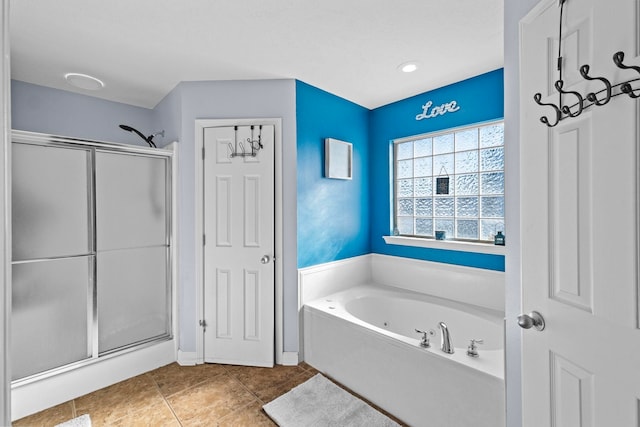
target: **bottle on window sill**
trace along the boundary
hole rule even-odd
[[[504,246],[505,244],[505,237],[502,231],[498,231],[496,235],[494,237],[494,244]]]

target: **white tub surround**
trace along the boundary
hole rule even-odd
[[[299,270],[299,301],[303,326],[302,347],[305,361],[411,425],[500,427],[505,425],[504,351],[503,347],[505,273],[494,271],[378,254],[371,254]],[[437,323],[444,321],[450,330],[454,353],[446,354],[440,350],[440,333]],[[436,331],[429,349],[420,347],[420,335],[414,332],[416,328]],[[485,344],[478,345],[479,358],[468,357],[466,353],[471,339],[485,339]]]
[[[374,282],[416,292],[444,298],[504,312],[505,303],[505,285],[504,272],[427,261],[377,254],[371,254],[372,278]]]
[[[298,270],[298,298],[299,348],[297,360],[304,361],[304,319],[302,309],[305,303],[315,300],[324,296],[338,292],[359,284],[372,282],[371,274],[372,268],[371,264],[372,258],[370,254],[303,268]]]
[[[503,312],[377,285],[363,285],[309,302],[304,307],[304,354],[307,362],[410,425],[504,427]],[[440,332],[437,325],[442,320],[449,328],[454,349],[454,354],[446,354],[440,350]],[[437,331],[431,342],[431,348],[422,348],[415,328],[432,329]],[[470,339],[485,339],[486,345],[479,345],[479,358],[469,357],[466,353]]]
[[[298,288],[299,310],[308,302],[365,283],[375,283],[439,297],[500,311],[504,311],[505,295],[505,285],[504,272],[406,258],[379,254],[370,254],[317,265],[298,270]]]
[[[372,281],[372,255],[365,255],[303,268],[298,270],[298,297],[299,303],[298,307],[300,310],[306,302],[315,300],[321,297],[341,291],[362,283],[368,283]]]

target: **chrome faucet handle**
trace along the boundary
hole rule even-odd
[[[467,350],[467,355],[471,357],[479,357],[479,353],[478,353],[476,344],[482,344],[484,343],[483,339],[470,339],[470,344]]]
[[[420,346],[424,348],[429,348],[430,346],[430,338],[428,337],[433,337],[437,333],[432,329],[431,329],[427,331],[423,331],[416,329],[415,328],[415,332],[418,333],[422,334],[422,337],[420,342]]]

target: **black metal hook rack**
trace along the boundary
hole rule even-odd
[[[542,98],[542,93],[536,93],[533,98],[536,103],[541,106],[551,107],[554,111],[553,122],[546,116],[540,117],[540,121],[550,127],[554,127],[563,120],[572,117],[577,117],[585,110],[593,106],[601,106],[605,105],[613,98],[625,94],[634,99],[640,98],[640,88],[634,89],[631,83],[640,82],[640,77],[632,79],[613,85],[607,78],[590,76],[589,73],[590,69],[590,65],[582,65],[579,70],[580,74],[585,80],[592,81],[600,81],[605,87],[598,91],[590,92],[585,96],[576,91],[564,90],[564,82],[561,78],[555,82],[554,86],[560,95],[561,100],[560,105],[540,101]],[[640,66],[626,65],[623,63],[625,56],[624,52],[620,51],[613,54],[613,61],[616,66],[621,69],[635,70],[640,75]],[[567,96],[575,98],[575,102],[570,105],[562,105],[562,96]]]
[[[250,147],[250,151],[247,151],[242,141],[238,141],[238,126],[234,126],[235,135],[235,139],[234,144],[228,143],[231,158],[238,157],[248,157],[246,156],[256,157],[259,150],[264,148],[261,141],[261,137],[262,125],[259,126],[258,138],[257,141],[254,137],[254,125],[250,125],[251,133],[251,137],[246,139],[246,141]]]

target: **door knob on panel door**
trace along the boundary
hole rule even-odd
[[[260,260],[262,264],[267,264],[269,263],[271,259],[270,259],[269,255],[265,255],[260,259],[262,260]]]
[[[544,319],[540,313],[536,311],[532,311],[531,313],[527,314],[521,314],[518,318],[518,325],[524,329],[529,329],[533,327],[537,330],[541,331],[545,329],[545,323]]]

